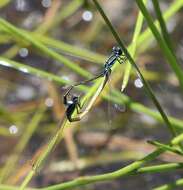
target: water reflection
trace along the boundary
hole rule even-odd
[[[21,87],[17,88],[16,93],[16,97],[20,99],[25,101],[33,99],[34,95],[35,97],[35,92],[34,88],[30,87],[32,86],[25,85],[27,86],[23,85],[25,86],[19,86]]]
[[[140,78],[139,78],[135,80],[134,83],[134,84],[136,88],[142,88],[143,86],[143,84]]]
[[[51,0],[42,0],[42,2],[41,3],[44,8],[49,8],[51,6],[52,2]]]
[[[11,134],[17,134],[18,130],[18,127],[14,125],[11,125],[9,128],[10,135]]]
[[[53,99],[51,98],[46,98],[45,103],[46,106],[48,107],[52,107],[54,103]]]
[[[125,112],[126,110],[126,106],[124,105],[114,104],[114,108],[118,111],[121,112]]]
[[[29,6],[27,1],[25,0],[16,0],[15,3],[15,7],[17,11],[23,11],[21,12],[29,10]]]
[[[88,22],[92,20],[93,16],[93,13],[90,11],[87,10],[83,12],[82,17],[83,20]]]
[[[20,57],[24,58],[28,56],[29,52],[27,48],[21,48],[19,51],[19,53]]]

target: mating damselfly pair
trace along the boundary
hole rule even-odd
[[[64,96],[63,101],[64,104],[67,108],[65,113],[67,117],[67,118],[70,122],[79,121],[87,114],[90,108],[91,108],[97,97],[101,92],[105,86],[109,79],[109,77],[111,73],[111,69],[115,63],[116,61],[120,63],[121,64],[125,62],[126,61],[126,57],[123,53],[120,47],[114,47],[112,48],[112,52],[111,54],[105,62],[103,69],[99,74],[90,79],[76,83],[70,86]],[[71,94],[71,90],[72,91],[74,87],[88,83],[93,81],[104,76],[104,79],[102,83],[96,92],[93,99],[91,104],[91,100],[82,112],[81,110],[82,108],[80,101],[80,96],[78,96]],[[72,117],[73,114],[76,109],[77,114],[76,117]],[[70,99],[69,97],[70,95]]]

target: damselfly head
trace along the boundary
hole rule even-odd
[[[122,55],[122,51],[120,47],[116,46],[115,45],[112,49],[112,52],[116,54],[117,55]]]
[[[77,103],[79,101],[79,97],[75,95],[73,95],[72,99],[73,103]]]

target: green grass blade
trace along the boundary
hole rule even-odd
[[[30,66],[16,62],[0,56],[0,65],[5,65],[3,66],[11,67],[25,73],[29,73],[34,75],[38,77],[42,77],[52,80],[56,81],[57,83],[64,84],[72,84],[69,81],[62,78],[53,74],[47,72]]]
[[[166,169],[170,169],[172,168],[176,169],[182,167],[182,164],[177,164],[157,166],[158,167],[155,166],[141,168],[143,165],[158,157],[158,156],[166,151],[166,149],[158,148],[158,149],[139,160],[132,163],[127,166],[116,171],[100,175],[92,176],[80,177],[71,181],[56,185],[54,185],[49,187],[41,188],[41,190],[62,190],[71,188],[80,187],[80,186],[94,183],[104,181],[112,180],[121,177],[136,173],[137,172],[138,174],[138,170],[143,173],[143,172],[147,172],[148,174],[148,171],[152,172],[156,170],[162,170],[166,171]],[[175,139],[174,137],[173,141]]]
[[[150,116],[158,121],[162,123],[164,123],[164,121],[160,113],[156,111],[153,111],[145,106],[137,102],[134,102],[132,99],[116,90],[113,90],[112,93],[113,97],[107,96],[108,99],[111,100],[116,103],[120,105],[122,105],[124,104],[132,110],[138,113],[142,113],[146,115]],[[183,127],[183,121],[181,120],[176,119],[169,116],[168,118],[170,121],[172,125],[178,129],[182,129]],[[116,97],[118,98],[115,98]]]
[[[160,148],[166,151],[168,151],[181,155],[183,155],[183,153],[180,149],[173,147],[172,146],[161,143],[160,143],[157,141],[149,141],[151,140],[147,141],[148,143],[153,145],[157,147],[158,148]]]
[[[103,10],[99,4],[97,0],[93,0],[98,10],[102,16],[105,21],[107,25],[111,31],[114,37],[118,43],[129,61],[136,70],[140,78],[144,85],[146,92],[153,102],[157,108],[165,122],[168,128],[173,136],[176,136],[176,132],[174,128],[171,124],[168,118],[162,108],[160,104],[156,98],[151,88],[144,78],[141,72],[136,64],[128,51],[125,47],[119,36],[113,27],[111,23],[107,17]]]
[[[153,188],[153,190],[174,190],[178,187],[182,187],[183,185],[183,178],[181,179],[179,179],[172,183],[166,184],[156,188]]]
[[[53,28],[54,28],[67,18],[70,16],[80,8],[83,4],[84,0],[74,0],[70,2],[64,7],[64,8],[59,11],[61,12],[57,14],[55,18],[50,25],[47,25],[47,23],[44,23],[34,31],[37,33],[38,33],[42,34],[47,32]]]
[[[27,125],[25,130],[23,134],[18,143],[13,150],[13,152],[12,156],[10,155],[6,162],[4,166],[0,171],[0,183],[9,176],[10,172],[16,167],[19,156],[25,148],[30,139],[38,126],[41,120],[46,109],[46,107],[45,106],[41,106],[36,112],[28,125]]]
[[[70,16],[75,12],[83,5],[84,1],[85,0],[73,0],[73,1],[69,3],[65,8],[64,6],[64,9],[60,11],[60,12],[55,19],[55,21],[53,23],[52,28],[53,28],[59,24],[64,20]]]
[[[143,33],[138,40],[138,47],[141,47],[141,50],[146,50],[149,45],[154,39],[152,33],[150,29],[148,29],[144,32]],[[181,9],[183,5],[183,1],[181,0],[174,0],[169,9],[164,13],[163,17],[165,21],[169,21],[167,20],[172,17],[175,13]],[[160,27],[158,21],[155,21],[154,23],[158,30],[160,29]]]
[[[43,188],[40,190],[60,190],[78,187],[89,184],[103,181],[107,181],[111,180],[128,175],[129,174],[133,172],[131,171],[134,171],[139,168],[146,163],[154,159],[158,156],[164,151],[159,149],[148,155],[142,159],[134,162],[125,167],[114,172],[94,176],[90,176],[82,177],[75,179],[75,180],[52,186]]]
[[[32,169],[25,178],[20,186],[20,190],[24,190],[28,184],[30,182],[32,178],[36,173],[44,161],[48,156],[57,144],[60,138],[64,137],[63,136],[64,129],[66,125],[67,121],[66,117],[64,116],[60,121],[57,128],[58,128],[57,131],[48,143],[44,146],[42,151],[40,155],[37,160],[33,163]]]
[[[61,52],[63,51],[66,53],[74,55],[72,56],[77,56],[88,61],[92,61],[96,63],[103,64],[106,59],[106,56],[83,49],[77,48],[79,47],[74,47],[74,46],[64,42],[57,40],[51,38],[43,35],[40,35],[36,33],[37,34],[34,34],[37,39],[37,40],[41,40],[41,42],[50,47],[55,48],[61,51]],[[138,39],[137,40],[137,47],[139,51],[143,50],[144,46],[143,44],[145,43],[148,45],[150,44],[151,40],[148,40],[152,38],[152,34],[149,29],[147,29],[141,34],[140,34]],[[172,17],[183,5],[179,0],[176,0],[164,14],[164,18],[166,21]],[[158,28],[159,26],[156,21],[155,23]],[[129,47],[129,49],[131,48],[133,44],[132,43]],[[73,47],[73,52],[72,50]]]
[[[137,170],[135,174],[142,173],[152,173],[172,171],[176,169],[182,169],[183,167],[183,163],[170,163],[166,164],[156,165],[143,167]],[[12,186],[4,185],[0,184],[0,190],[5,190],[3,189],[10,190],[18,190],[19,188],[20,187]],[[39,190],[36,188],[26,188],[26,190]],[[41,188],[42,190],[46,190],[46,188]]]
[[[23,39],[27,42],[28,42],[35,48],[46,55],[60,62],[61,63],[65,64],[67,66],[71,69],[80,74],[80,75],[88,78],[91,77],[91,74],[88,72],[79,67],[78,65],[74,64],[69,60],[63,56],[60,55],[48,48],[43,44],[35,39],[34,37],[25,31],[17,28],[6,21],[0,18],[0,23],[1,27],[4,27],[6,31],[7,31],[13,35],[14,36],[18,37],[20,40]]]
[[[163,39],[158,31],[158,30],[154,24],[152,19],[145,6],[142,1],[143,0],[136,0],[136,2],[143,15],[147,22],[153,34],[157,41],[165,56],[172,69],[176,75],[180,84],[180,86],[183,90],[183,72],[181,68],[177,62],[176,58],[172,53],[164,39]]]
[[[162,15],[162,14],[159,3],[157,0],[152,0],[152,1],[154,8],[154,9],[156,13],[156,15],[158,19],[160,25],[162,36],[163,34],[164,39],[167,44],[167,45],[172,52],[172,54],[176,57],[174,53],[173,46],[169,35],[168,32],[166,25],[166,24]]]
[[[177,136],[172,140],[172,144],[175,144],[176,145],[183,141],[183,133],[181,133],[181,134]]]
[[[137,173],[154,173],[165,172],[174,170],[178,169],[182,169],[183,167],[183,163],[167,163],[169,164],[164,164],[149,166],[143,167],[137,170]]]
[[[131,51],[131,55],[134,59],[136,53],[137,47],[137,42],[138,38],[139,38],[143,23],[143,16],[139,10],[139,13],[137,19],[135,28],[133,37],[131,47],[130,53]],[[131,71],[132,66],[127,60],[125,68],[124,75],[122,83],[121,91],[123,91],[126,87],[128,83]],[[144,3],[146,3],[146,0],[144,0]]]
[[[59,50],[63,52],[80,58],[91,62],[103,64],[105,61],[106,60],[106,56],[96,53],[94,53],[88,50],[81,48],[79,48],[69,44],[62,41],[59,41],[45,36],[37,34],[34,34],[34,35],[38,41],[39,40],[46,45]]]

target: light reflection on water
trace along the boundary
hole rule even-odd
[[[16,0],[15,3],[15,7],[17,11],[28,11],[29,10],[29,6],[26,0]]]
[[[92,20],[93,18],[93,13],[90,11],[87,10],[83,12],[82,17],[83,20],[88,22]]]
[[[118,111],[121,112],[125,112],[126,110],[126,106],[124,105],[114,104],[114,108]]]
[[[18,133],[18,127],[16,125],[11,125],[9,128],[10,135],[11,133],[13,135]]]
[[[20,57],[24,58],[28,56],[29,52],[27,48],[21,48],[19,51],[19,53]]]
[[[47,107],[52,107],[54,103],[53,99],[48,97],[47,99],[46,97],[45,104]]]
[[[51,6],[52,2],[52,0],[42,0],[41,3],[44,8],[49,8]]]
[[[135,80],[134,83],[134,84],[136,88],[142,88],[143,86],[143,84],[140,78],[139,78]]]

